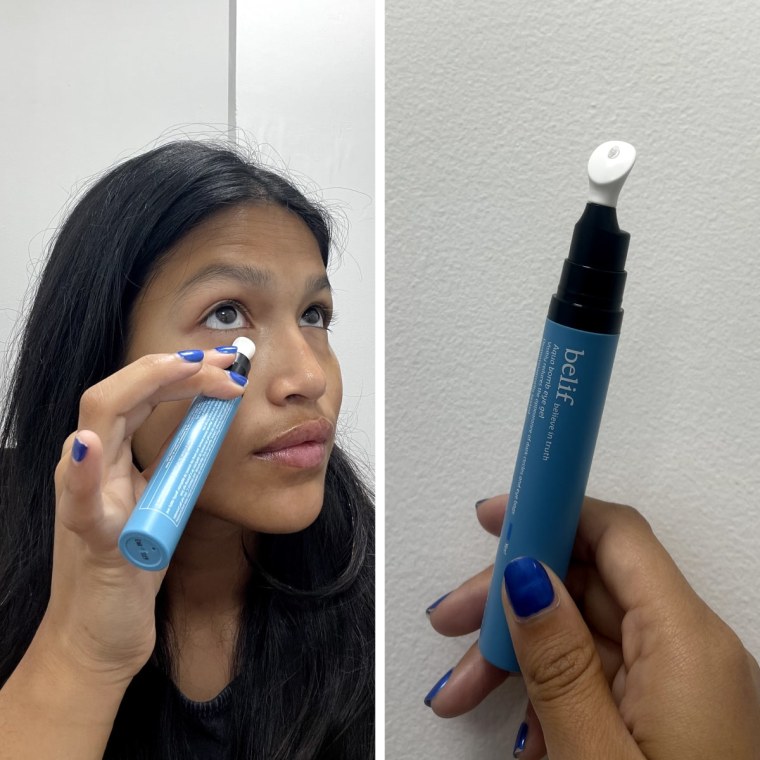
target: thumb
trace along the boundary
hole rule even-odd
[[[593,639],[570,595],[555,574],[538,561],[528,557],[520,557],[510,562],[505,569],[502,596],[509,629],[530,699],[541,723],[549,757],[553,760],[608,760],[614,758],[639,759],[643,757],[624,723],[612,698]]]

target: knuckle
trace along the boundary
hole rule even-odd
[[[169,354],[146,354],[137,359],[136,363],[148,370],[152,370],[166,363]]]
[[[65,514],[61,516],[61,524],[68,530],[79,535],[86,534],[92,528],[95,523],[91,515],[79,513],[77,510],[68,510]]]
[[[622,504],[613,504],[619,519],[620,524],[626,527],[626,529],[634,528],[642,532],[652,532],[651,524],[637,509],[631,506]]]
[[[632,572],[636,570],[641,560],[640,548],[642,541],[648,544],[657,539],[650,523],[639,511],[632,507],[619,504],[617,508],[617,518],[609,527],[606,538],[608,545],[614,549],[618,564],[630,564],[628,571]]]
[[[106,405],[106,394],[105,381],[103,381],[85,390],[80,399],[80,414],[85,417],[97,416],[102,412]]]
[[[614,524],[623,526],[627,529],[634,528],[645,531],[651,532],[651,526],[648,520],[635,508],[625,504],[605,501],[591,497],[586,497],[585,501],[589,504],[600,505],[614,514]]]
[[[623,505],[622,509],[626,519],[633,525],[646,532],[652,532],[652,528],[650,522],[634,507]]]
[[[534,651],[531,658],[532,662],[526,675],[543,703],[553,702],[562,699],[570,693],[576,694],[579,689],[583,689],[586,684],[590,684],[599,671],[601,666],[593,646],[583,636],[575,634],[569,635],[564,631],[547,639],[539,650]]]
[[[717,659],[725,664],[726,668],[726,672],[740,672],[748,666],[747,651],[742,642],[736,633],[726,624],[721,620],[722,635],[719,636],[718,653]]]

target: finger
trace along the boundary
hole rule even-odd
[[[546,746],[540,722],[533,706],[529,701],[524,719],[517,731],[513,749],[513,757],[518,757],[522,760],[540,760],[546,756]]]
[[[104,513],[101,495],[103,472],[103,453],[102,444],[98,436],[91,431],[81,430],[67,438],[62,458],[56,470],[56,489],[57,493],[56,518],[68,530],[82,538],[96,553],[113,547],[108,545],[107,531],[103,530]]]
[[[502,528],[508,498],[507,494],[500,494],[500,495],[476,502],[476,513],[478,520],[483,528],[492,535],[499,536]]]
[[[456,666],[434,686],[425,699],[425,703],[440,717],[448,718],[460,715],[472,709],[507,678],[508,674],[487,662],[481,654],[476,641]]]
[[[572,563],[564,582],[567,589],[590,628],[603,636],[619,645],[622,640],[622,623],[624,615],[624,611],[611,595],[596,568],[592,566],[580,563]]]
[[[199,393],[220,398],[233,398],[242,395],[244,388],[233,380],[219,365],[228,366],[234,361],[234,356],[212,351],[206,353],[200,362],[187,361],[177,354],[156,354],[143,356],[85,391],[80,402],[79,428],[91,430],[98,434],[103,444],[104,460],[107,465],[116,460],[122,441],[140,426],[160,402],[191,398]]]
[[[654,603],[664,613],[671,607],[673,598],[682,598],[685,593],[691,598],[695,594],[668,553],[653,533],[648,522],[633,508],[587,498],[582,509],[574,551],[574,556],[584,562],[595,564],[610,596],[624,612]],[[652,593],[652,588],[657,588],[657,594]]]
[[[460,636],[478,630],[481,625],[490,582],[493,570],[491,566],[463,583],[456,589],[430,606],[426,611],[433,627],[438,633],[447,636]]]
[[[155,473],[158,466],[171,443],[178,429],[184,421],[180,421],[166,438],[162,444],[156,456],[147,466],[143,467],[141,463],[138,463],[136,458],[133,453],[133,459],[137,473],[139,493],[136,493],[136,501],[138,501],[148,483]]]
[[[567,591],[557,577],[537,561],[524,557],[509,562],[505,571],[505,583],[502,588],[502,598],[512,640],[530,699],[540,720],[548,752],[552,760],[575,760],[580,757],[594,760],[612,757],[641,759],[640,754],[615,705],[592,636]]]
[[[529,700],[524,720],[517,732],[513,752],[521,760],[538,760],[546,755],[546,745],[540,722],[531,702]],[[623,694],[625,670],[623,663],[622,648],[606,638],[593,634],[594,642],[600,659],[605,678],[610,686],[615,704],[619,707]],[[622,672],[624,679],[619,678]]]
[[[591,632],[594,642],[602,667],[605,679],[611,687],[617,674],[624,662],[622,645],[594,632]],[[615,704],[619,704],[617,699]]]

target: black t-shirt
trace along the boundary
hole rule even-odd
[[[204,760],[227,760],[230,750],[229,731],[232,683],[230,683],[216,696],[210,700],[202,702],[190,700],[174,686],[184,710],[184,715],[187,728],[187,739],[197,758]]]

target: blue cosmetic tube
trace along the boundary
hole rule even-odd
[[[505,671],[520,672],[501,602],[505,567],[514,557],[529,556],[544,562],[563,579],[567,572],[598,433],[622,321],[622,298],[626,275],[624,269],[630,236],[618,228],[616,213],[617,196],[635,161],[635,149],[626,143],[615,141],[598,146],[589,162],[590,200],[578,221],[556,294],[552,297],[540,349],[479,639],[480,650],[486,660]]]
[[[176,432],[124,528],[118,542],[122,554],[133,564],[143,569],[158,571],[167,566],[174,552],[224,439],[242,400],[242,396],[231,399],[220,399],[199,395],[193,401],[185,417]],[[240,337],[232,343],[239,350],[229,370],[247,377],[255,346],[248,338]]]

